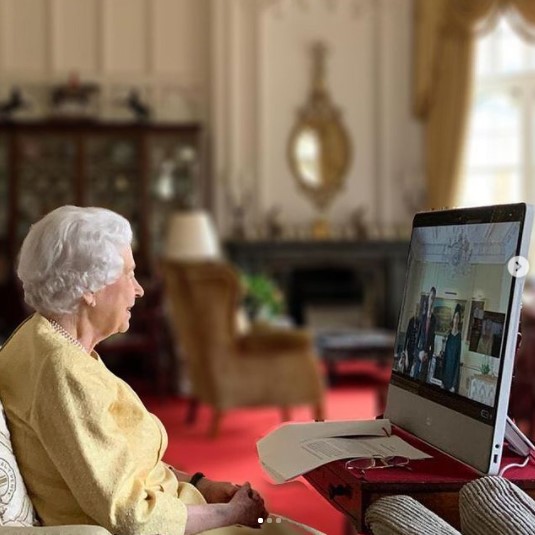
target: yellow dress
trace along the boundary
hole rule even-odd
[[[204,499],[195,487],[188,483],[178,482],[162,460],[167,444],[167,435],[160,421],[147,410],[132,389],[108,370],[95,352],[90,356],[58,333],[43,316],[36,313],[19,327],[0,351],[0,397],[4,405],[16,457],[35,508],[44,525],[90,524],[102,526],[115,534],[155,535],[184,535],[187,516],[186,504],[204,504]],[[231,527],[211,530],[211,534],[248,533],[248,529]]]

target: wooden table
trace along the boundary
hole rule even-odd
[[[382,366],[392,366],[394,354],[395,332],[383,329],[348,329],[344,330],[329,330],[316,333],[315,342],[319,353],[326,366],[330,386],[336,383],[338,376],[336,367],[339,362],[351,360],[374,360]]]
[[[437,514],[456,529],[460,528],[458,501],[458,494],[463,485],[480,476],[476,471],[413,437],[397,431],[406,440],[424,451],[433,455],[432,459],[411,462],[411,471],[401,468],[392,468],[366,471],[365,476],[346,469],[344,461],[335,461],[305,474],[305,479],[336,508],[345,514],[359,533],[371,533],[365,528],[364,517],[367,508],[376,500],[385,496],[402,494],[409,495]],[[529,465],[522,469],[515,468],[508,471],[506,476],[535,499],[535,466]],[[504,457],[502,465],[519,461],[508,453]]]

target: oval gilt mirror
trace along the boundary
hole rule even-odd
[[[299,110],[297,120],[290,134],[288,146],[288,158],[291,171],[302,191],[309,196],[320,210],[324,210],[342,187],[350,161],[350,144],[348,135],[341,120],[339,112],[332,103],[326,88],[325,79],[325,64],[326,46],[320,42],[312,46],[313,66],[311,91],[305,106]]]

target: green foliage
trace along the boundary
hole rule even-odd
[[[490,363],[488,359],[490,358],[486,357],[485,358],[481,364],[480,369],[481,373],[484,375],[488,375],[490,372]]]
[[[259,274],[253,274],[241,273],[241,282],[244,289],[244,305],[250,318],[257,319],[260,317],[266,318],[272,318],[283,313],[285,305],[284,297],[281,291],[274,281],[265,275]]]

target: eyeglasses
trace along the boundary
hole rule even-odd
[[[411,470],[409,466],[410,459],[403,456],[387,456],[385,457],[355,458],[345,462],[345,468],[349,470],[357,470],[363,473],[367,470],[373,469],[396,468],[404,468]]]

